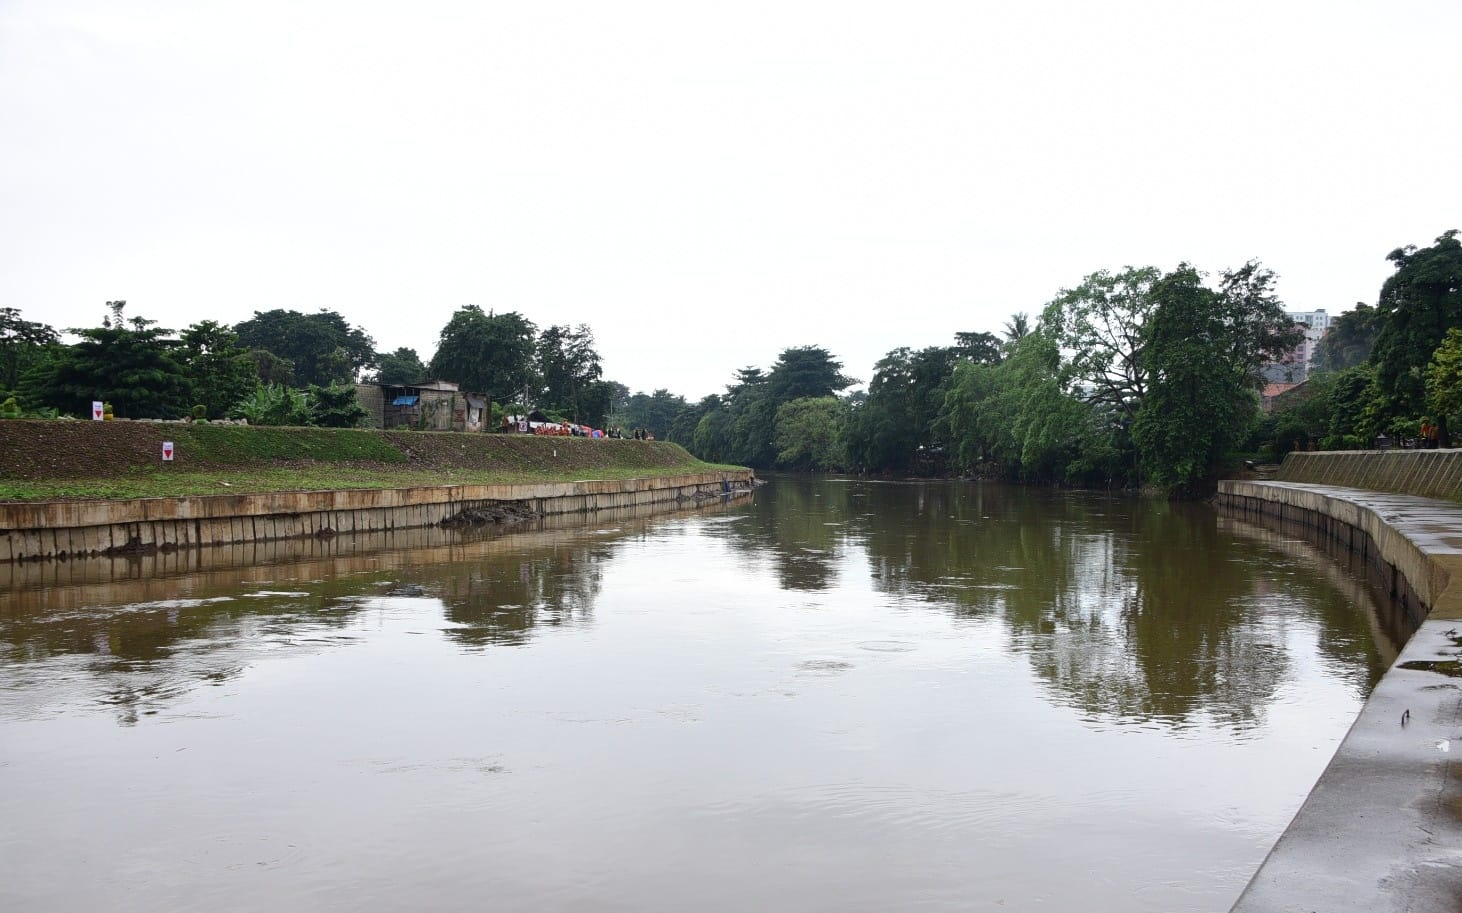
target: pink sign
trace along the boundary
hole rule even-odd
[[[164,441],[162,445],[162,457],[163,461],[173,461],[174,457],[174,445],[172,441]]]
[[[104,417],[104,405],[102,401],[93,401],[92,406],[92,419],[98,421],[102,421]]]

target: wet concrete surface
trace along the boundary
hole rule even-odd
[[[1435,600],[1432,610],[1375,690],[1315,788],[1232,910],[1236,913],[1279,911],[1456,911],[1462,908],[1462,772],[1457,753],[1462,750],[1462,582],[1458,561],[1462,553],[1462,505],[1413,496],[1309,484],[1264,482],[1225,484],[1225,493],[1268,498],[1290,506],[1316,509],[1368,530],[1383,550],[1410,556],[1401,573],[1428,577],[1411,583],[1414,590],[1425,586]]]

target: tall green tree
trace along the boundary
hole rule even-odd
[[[553,325],[540,332],[536,346],[536,374],[539,384],[537,399],[542,408],[559,412],[575,422],[599,427],[612,406],[613,389],[603,381],[601,359],[596,349],[592,331],[587,325],[581,324],[576,327]]]
[[[190,326],[180,334],[179,356],[185,367],[193,389],[194,402],[205,406],[208,418],[224,418],[233,405],[250,394],[260,381],[256,364],[239,344],[237,335],[230,327],[206,319]]]
[[[1342,371],[1363,363],[1369,358],[1380,329],[1380,322],[1376,309],[1359,301],[1353,309],[1338,315],[1316,346],[1311,361],[1311,367],[1313,371],[1334,372]]]
[[[502,402],[520,401],[525,388],[532,385],[536,347],[536,327],[518,312],[485,313],[476,305],[466,305],[455,313],[440,333],[438,348],[430,363],[430,372],[439,379],[457,382],[467,391],[486,393],[494,400]]]
[[[938,421],[955,367],[962,362],[991,363],[999,360],[999,342],[989,333],[959,333],[954,347],[930,347],[917,351],[904,347],[891,351],[877,363],[865,400],[852,412],[846,436],[849,460],[859,470],[882,472],[907,472],[918,454],[944,447],[943,425]]]
[[[1455,229],[1440,236],[1433,246],[1420,249],[1410,246],[1392,251],[1388,256],[1397,270],[1383,285],[1376,308],[1381,325],[1372,353],[1378,386],[1391,417],[1418,418],[1425,409],[1425,370],[1449,329],[1462,325],[1462,244]],[[1445,415],[1439,418],[1444,435],[1449,432]]]
[[[410,385],[427,380],[427,368],[414,348],[400,347],[391,353],[378,353],[378,370],[375,377],[375,383],[395,385]]]
[[[377,358],[373,340],[362,329],[352,326],[336,311],[325,309],[311,315],[291,310],[275,309],[263,312],[256,311],[253,317],[235,326],[241,347],[266,350],[290,362],[294,381],[300,385],[342,383],[353,383],[359,372],[375,365]]]
[[[1454,327],[1449,329],[1427,368],[1425,380],[1428,409],[1440,428],[1445,428],[1451,420],[1462,415],[1462,327]],[[1443,446],[1448,446],[1450,438],[1441,436]]]
[[[831,396],[857,382],[841,373],[842,364],[825,349],[817,346],[803,346],[784,349],[767,375],[767,393],[778,406],[794,399]]]
[[[0,391],[16,390],[21,375],[26,369],[44,357],[45,349],[59,341],[58,333],[48,325],[22,319],[17,308],[0,308]]]
[[[1151,296],[1156,305],[1145,331],[1145,360],[1151,374],[1149,389],[1133,424],[1133,435],[1149,478],[1180,497],[1206,493],[1235,448],[1247,437],[1258,416],[1259,366],[1296,346],[1302,333],[1286,317],[1273,289],[1273,273],[1252,262],[1239,269],[1223,273],[1217,290],[1207,288],[1199,271],[1185,263],[1155,283]]]
[[[684,398],[664,388],[659,388],[650,393],[636,392],[624,402],[614,417],[615,423],[625,429],[646,429],[653,433],[657,440],[670,440],[673,421],[689,406]]]
[[[775,441],[778,465],[786,469],[806,471],[825,471],[841,469],[847,464],[843,441],[848,411],[847,405],[834,396],[793,399],[779,407],[775,417]]]
[[[1144,329],[1154,310],[1153,289],[1162,274],[1155,267],[1127,268],[1117,274],[1103,270],[1088,275],[1076,289],[1065,290],[1045,308],[1041,323],[1062,350],[1065,381],[1089,402],[1100,403],[1120,410],[1130,418],[1135,415],[1147,391],[1148,369],[1144,359],[1145,338]]]
[[[65,351],[56,366],[48,404],[74,415],[89,415],[92,401],[100,400],[112,404],[115,416],[129,418],[179,418],[189,413],[193,391],[179,354],[180,342],[170,338],[173,331],[157,326],[155,321],[139,317],[123,319],[124,301],[108,302],[112,314],[101,327],[69,329],[81,339]]]

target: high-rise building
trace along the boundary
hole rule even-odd
[[[1305,374],[1307,377],[1316,346],[1329,330],[1332,320],[1324,308],[1312,311],[1302,312],[1286,312],[1286,316],[1304,328],[1304,339],[1294,353],[1294,361],[1303,366]]]

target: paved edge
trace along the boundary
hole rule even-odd
[[[1349,524],[1367,533],[1372,547],[1401,574],[1432,610],[1373,692],[1313,790],[1232,909],[1232,913],[1387,911],[1453,913],[1462,907],[1462,729],[1462,541],[1462,505],[1412,496],[1297,483],[1227,482],[1221,485],[1220,502],[1227,496],[1260,499],[1282,507],[1290,518],[1302,511]]]

